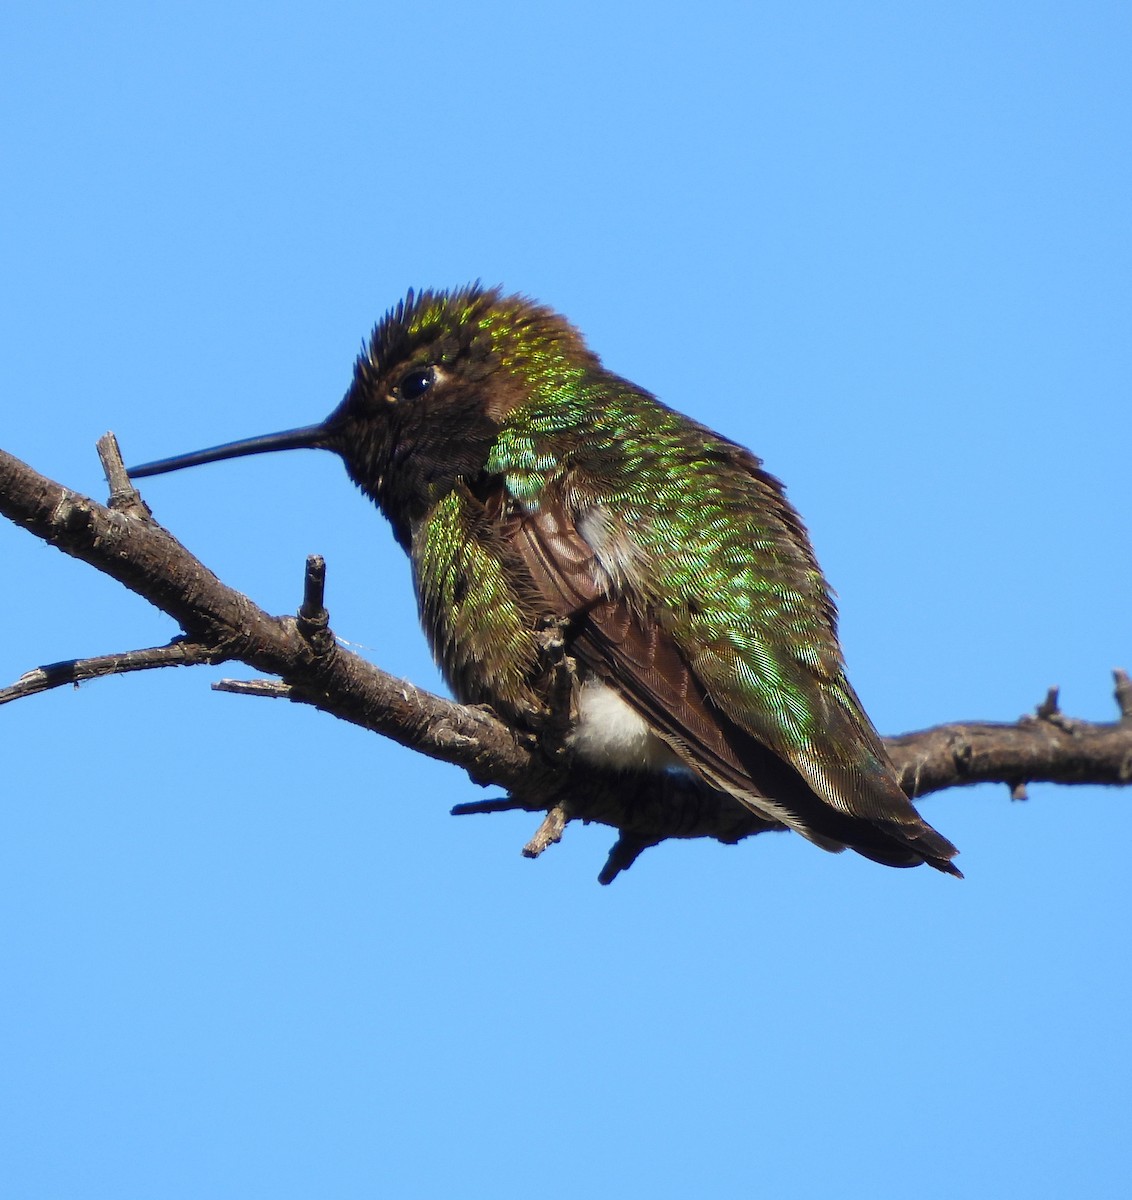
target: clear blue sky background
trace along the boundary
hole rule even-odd
[[[94,439],[113,428],[133,461],[320,419],[341,397],[361,338],[408,286],[500,281],[566,311],[612,367],[751,447],[787,482],[841,600],[849,672],[882,732],[965,718],[1016,719],[1057,683],[1073,715],[1112,719],[1110,668],[1130,666],[1129,448],[1132,15],[1121,3],[459,4],[55,4],[12,1],[0,12],[0,444],[72,487],[103,495]],[[1026,805],[991,786],[927,799],[923,812],[961,847],[965,882],[823,854],[794,836],[660,847],[608,890],[595,884],[611,831],[580,827],[536,864],[519,858],[534,817],[451,818],[449,806],[482,795],[460,773],[307,710],[211,693],[207,669],[106,681],[4,708],[0,851],[0,1191],[11,1197],[780,1197],[1129,1196],[1131,792],[1035,786]],[[326,554],[333,628],[386,669],[440,687],[417,627],[406,565],[380,517],[352,490],[335,458],[312,453],[244,460],[148,483],[155,514],[224,578],[274,612],[295,609],[305,554]],[[0,673],[5,683],[36,663],[166,641],[171,621],[93,572],[5,525]]]

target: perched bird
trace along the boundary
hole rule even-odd
[[[450,292],[412,292],[376,326],[342,402],[323,423],[132,468],[135,478],[244,454],[307,446],[338,452],[353,480],[381,508],[411,560],[421,619],[435,656],[459,701],[487,704],[519,726],[545,707],[544,629],[560,622],[579,673],[569,741],[577,754],[598,765],[633,771],[686,769],[763,816],[784,823],[827,851],[850,849],[887,866],[929,865],[955,875],[955,847],[922,819],[904,794],[876,731],[845,676],[834,605],[801,519],[754,454],[662,404],[646,391],[607,370],[570,323],[546,307],[478,285]]]

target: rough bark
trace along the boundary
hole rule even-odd
[[[55,687],[105,675],[176,665],[238,661],[277,679],[220,682],[219,689],[304,703],[374,731],[422,753],[464,768],[475,782],[503,787],[509,796],[456,807],[456,814],[519,809],[547,814],[524,853],[533,857],[559,839],[569,820],[598,821],[616,828],[620,835],[599,878],[607,883],[649,846],[671,837],[711,837],[729,843],[779,826],[756,817],[727,796],[675,777],[658,782],[611,776],[570,761],[553,736],[536,737],[508,727],[487,709],[459,705],[387,674],[335,642],[323,603],[324,564],[317,558],[308,561],[301,605],[296,616],[273,617],[218,579],[153,518],[126,475],[113,438],[108,434],[98,445],[111,490],[105,506],[45,478],[14,457],[0,450],[0,513],[38,537],[116,579],[172,617],[183,631],[167,645],[53,664],[32,670],[0,692],[0,704]],[[1064,717],[1052,690],[1033,715],[1014,723],[956,722],[885,740],[910,796],[983,782],[1006,783],[1015,799],[1024,797],[1026,782],[1126,784],[1132,781],[1132,682],[1121,671],[1115,672],[1118,719],[1112,723],[1092,723]]]

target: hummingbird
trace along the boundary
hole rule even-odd
[[[834,602],[799,514],[757,456],[608,370],[565,317],[525,297],[475,285],[449,291],[412,291],[380,320],[358,358],[344,399],[322,423],[236,442],[131,468],[137,478],[244,455],[298,448],[328,449],[340,455],[351,478],[385,515],[411,563],[420,617],[435,658],[459,702],[487,705],[520,729],[546,707],[545,632],[551,622],[562,630],[577,669],[566,745],[589,764],[621,772],[683,771],[829,851],[851,850],[894,868],[926,864],[957,877],[954,846],[921,818],[901,787],[880,738],[846,676]]]

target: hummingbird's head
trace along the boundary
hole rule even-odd
[[[342,455],[352,479],[381,505],[397,526],[426,509],[458,480],[473,481],[480,475],[502,423],[511,412],[568,384],[571,377],[598,364],[578,333],[563,317],[526,299],[475,285],[453,292],[412,292],[381,320],[355,365],[354,379],[341,404],[326,421],[326,446]]]
[[[131,476],[143,477],[231,457],[292,448],[330,449],[342,456],[350,476],[385,510],[403,541],[414,515],[457,479],[473,480],[480,474],[502,422],[513,411],[534,400],[553,400],[556,393],[599,365],[577,331],[560,315],[527,299],[474,285],[449,292],[413,291],[380,321],[355,364],[353,381],[340,405],[321,424],[254,438],[131,468]]]

